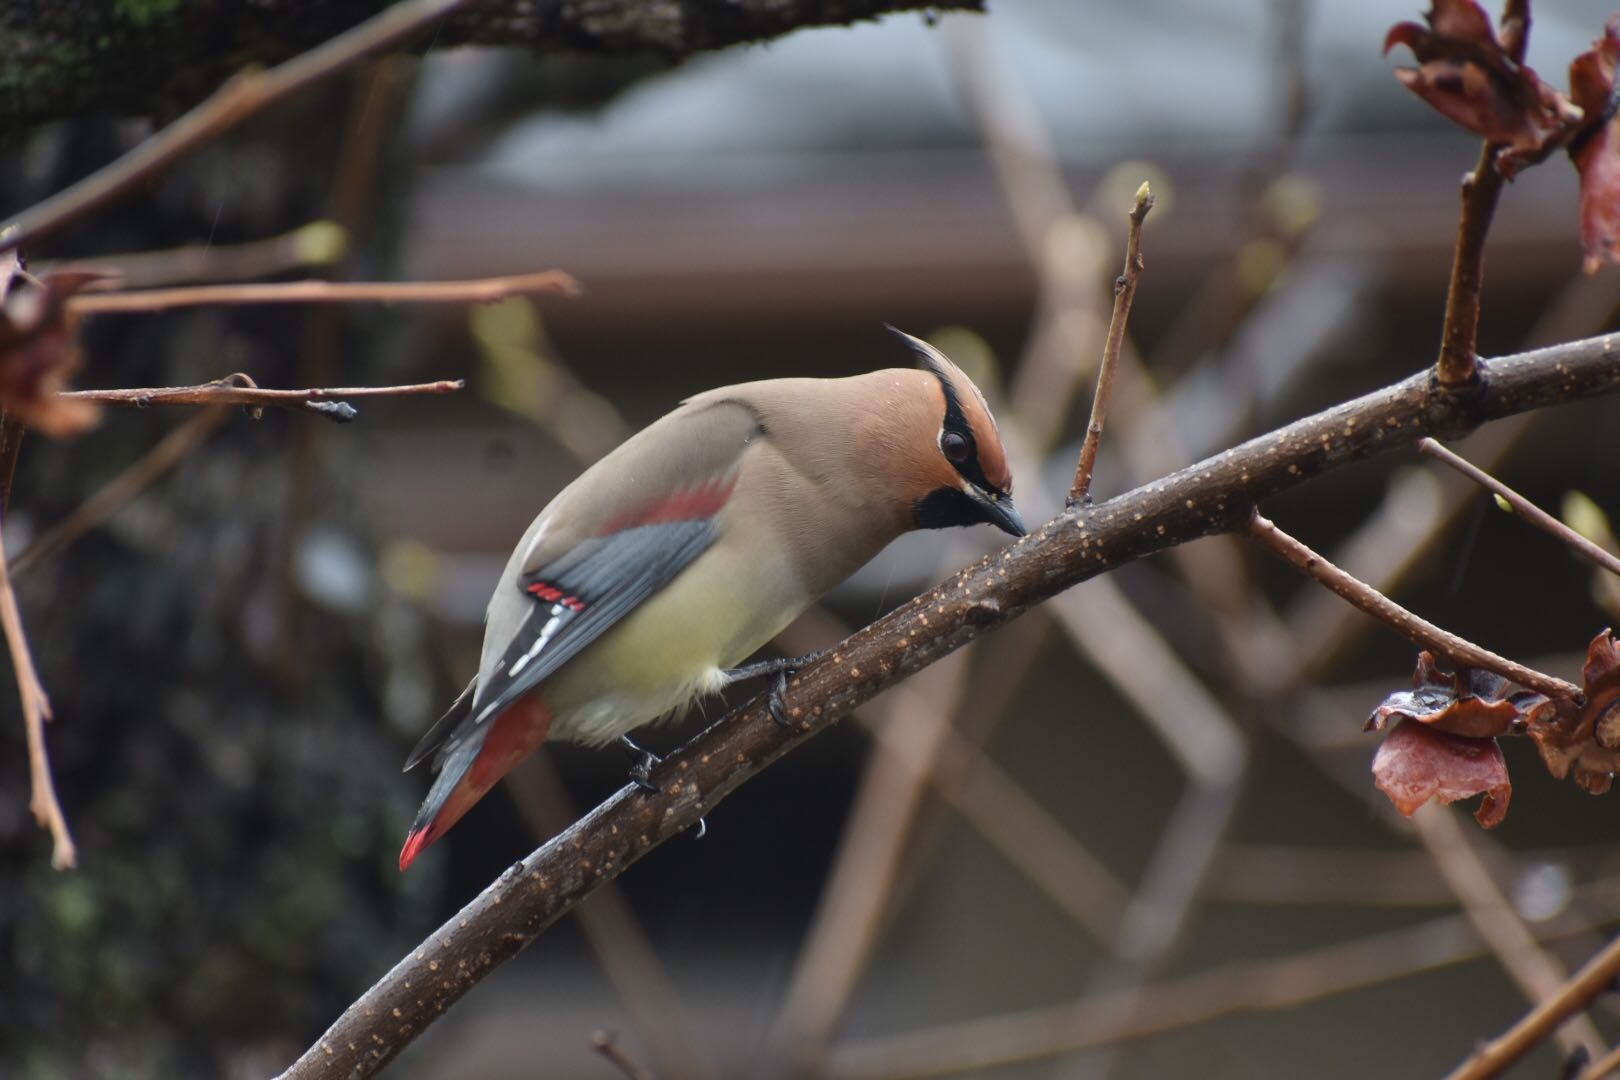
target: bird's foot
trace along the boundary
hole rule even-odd
[[[631,739],[628,734],[620,737],[619,744],[631,759],[632,763],[629,773],[630,779],[643,791],[654,794],[661,793],[661,788],[651,780],[651,771],[663,761],[661,757],[647,750]]]
[[[787,716],[784,701],[788,681],[801,669],[826,653],[824,649],[816,652],[797,657],[777,658],[759,661],[725,671],[729,681],[738,681],[759,677],[772,677],[772,685],[767,698],[767,706],[771,716],[780,727],[792,731],[797,727]]]

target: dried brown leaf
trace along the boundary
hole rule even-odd
[[[1401,722],[1382,740],[1371,766],[1376,783],[1401,813],[1409,816],[1432,798],[1446,804],[1481,794],[1485,795],[1476,811],[1475,818],[1483,828],[1494,828],[1505,818],[1511,797],[1511,784],[1502,752],[1494,739],[1457,736],[1421,723]]]
[[[1412,690],[1393,692],[1372,711],[1365,725],[1367,730],[1383,730],[1391,720],[1407,719],[1455,735],[1477,739],[1524,731],[1532,716],[1548,705],[1548,698],[1534,691],[1513,689],[1513,685],[1494,673],[1470,668],[1454,675],[1441,671],[1432,653],[1422,651],[1413,675]]]
[[[94,423],[99,413],[92,404],[62,398],[58,395],[80,363],[76,335],[67,314],[67,301],[74,293],[109,275],[87,271],[67,271],[47,275],[37,284],[16,285],[0,301],[0,409],[47,435],[62,437],[83,431]]]
[[[1528,729],[1549,771],[1560,780],[1573,772],[1576,783],[1593,794],[1607,791],[1613,776],[1620,768],[1620,646],[1607,628],[1591,640],[1583,673],[1584,702],[1551,704],[1533,715]]]
[[[1397,69],[1400,81],[1448,119],[1504,148],[1496,159],[1497,169],[1510,177],[1524,165],[1539,160],[1566,142],[1581,121],[1581,114],[1562,95],[1542,81],[1531,68],[1515,60],[1495,34],[1488,15],[1475,0],[1437,0],[1425,16],[1428,26],[1406,21],[1389,29],[1383,51],[1404,44],[1419,61],[1419,67]]]
[[[1609,21],[1603,37],[1571,63],[1570,71],[1571,96],[1587,118],[1569,144],[1569,152],[1580,177],[1579,221],[1587,274],[1594,272],[1606,261],[1620,263],[1620,178],[1620,118],[1615,117],[1615,73],[1620,50],[1620,16]]]

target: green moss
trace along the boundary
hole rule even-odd
[[[145,26],[160,18],[170,15],[180,6],[181,0],[115,0],[114,10],[121,16],[138,25]]]

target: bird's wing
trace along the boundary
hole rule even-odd
[[[497,655],[488,652],[474,687],[430,730],[410,756],[413,763],[438,750],[440,759],[484,733],[495,718],[670,582],[712,545],[718,532],[717,517],[736,488],[742,454],[758,432],[758,421],[747,411],[730,404],[678,410],[620,447],[569,487],[543,513],[513,582],[504,582],[491,607],[491,631],[497,633],[495,611],[519,610]],[[668,451],[671,435],[685,451],[677,463]]]

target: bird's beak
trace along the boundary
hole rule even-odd
[[[1027,535],[1028,531],[1018,511],[1011,500],[1010,496],[984,492],[974,487],[970,494],[983,513],[985,520],[1014,537],[1022,537]]]

